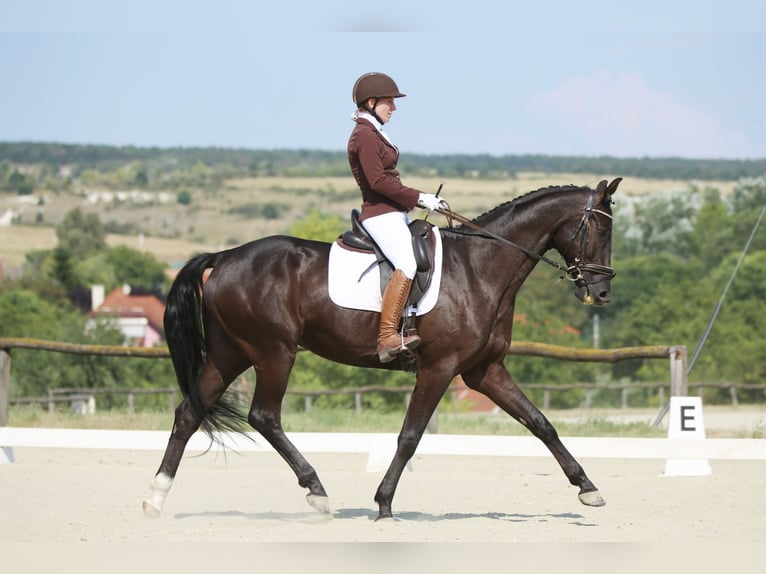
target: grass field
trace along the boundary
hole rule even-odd
[[[169,412],[141,412],[130,414],[126,411],[103,411],[90,416],[67,412],[50,413],[34,407],[12,407],[8,426],[51,428],[79,428],[145,430],[171,430],[174,416]],[[367,410],[361,415],[349,409],[314,409],[309,413],[286,413],[283,417],[283,423],[287,432],[355,432],[396,433],[400,430],[404,413],[379,413]],[[438,431],[444,434],[511,435],[526,435],[529,431],[508,416],[491,414],[441,413],[438,418]],[[664,436],[664,430],[633,422],[615,423],[598,416],[578,422],[562,422],[558,431],[563,434],[583,436]]]

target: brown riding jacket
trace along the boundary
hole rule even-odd
[[[420,191],[406,186],[401,183],[396,166],[399,154],[397,148],[387,141],[383,135],[366,119],[359,117],[348,141],[348,158],[351,169],[361,191],[363,200],[360,218],[362,220],[386,213],[397,211],[409,211],[417,205]]]

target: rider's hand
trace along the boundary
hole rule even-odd
[[[438,209],[447,209],[447,204],[442,200],[435,195],[421,192],[419,196],[418,203],[419,206],[427,209],[431,212]]]

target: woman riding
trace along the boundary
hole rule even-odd
[[[351,169],[362,194],[361,223],[394,267],[394,272],[383,294],[377,351],[381,363],[391,362],[402,351],[414,349],[422,342],[417,335],[399,334],[398,328],[417,268],[409,228],[408,211],[418,206],[431,210],[448,207],[437,196],[403,185],[396,168],[399,152],[383,129],[396,109],[395,98],[404,97],[391,77],[381,73],[373,72],[359,76],[353,87],[353,100],[358,108],[352,117],[356,124],[348,141],[348,156]]]

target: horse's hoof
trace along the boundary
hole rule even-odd
[[[591,492],[579,493],[578,497],[581,503],[587,506],[598,507],[604,506],[606,503],[601,495],[598,490],[590,491]]]
[[[330,514],[329,498],[326,496],[317,495],[309,493],[306,496],[307,501],[311,507],[322,513],[326,514]]]
[[[161,513],[161,509],[157,507],[150,502],[145,500],[142,505],[145,518],[155,519],[160,517]]]

